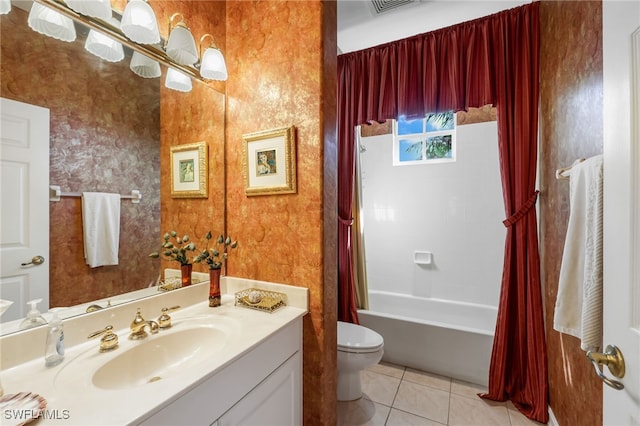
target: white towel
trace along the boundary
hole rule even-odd
[[[107,265],[118,265],[119,236],[120,228],[120,194],[89,192],[82,192],[82,206],[84,249],[85,258],[88,265],[92,268]]]
[[[602,290],[603,280],[602,253],[603,185],[603,158],[600,154],[573,166],[570,171],[570,214],[559,278],[558,294],[555,307],[554,330],[581,338],[581,347],[584,351],[601,349],[602,344]]]

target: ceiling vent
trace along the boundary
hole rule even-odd
[[[401,6],[407,5],[412,3],[416,0],[371,0],[375,12],[379,14]]]

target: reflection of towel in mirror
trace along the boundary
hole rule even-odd
[[[91,268],[106,265],[118,265],[119,234],[120,230],[120,195],[116,194],[89,192],[82,192],[82,207],[84,250],[86,262]]]
[[[581,349],[586,350],[600,350],[602,343],[602,289],[603,281],[602,254],[603,184],[603,156],[599,155],[588,159],[581,163],[573,166],[570,171],[570,214],[559,278],[558,292],[555,309],[554,329],[581,339]]]

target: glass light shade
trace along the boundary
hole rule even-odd
[[[190,30],[186,26],[179,24],[171,30],[166,47],[166,52],[169,57],[181,65],[192,65],[198,61],[198,54],[196,44],[193,36]]]
[[[183,73],[175,70],[170,67],[167,72],[165,83],[165,87],[175,90],[183,92],[190,92],[192,89],[192,85],[191,78]]]
[[[0,0],[0,14],[8,14],[11,10],[11,4],[10,0]]]
[[[71,42],[76,39],[76,34],[74,25],[72,20],[53,10],[39,3],[34,2],[28,16],[28,25],[35,31],[44,35],[63,41]]]
[[[205,50],[203,55],[200,67],[200,75],[204,78],[208,79],[226,81],[228,77],[227,69],[224,58],[220,50],[216,48],[210,47]]]
[[[84,46],[86,50],[103,59],[110,62],[118,62],[124,58],[124,50],[122,44],[103,34],[92,29],[89,32]],[[108,18],[104,20],[116,27],[120,24],[115,18]]]
[[[161,76],[161,71],[160,66],[158,62],[134,50],[130,64],[130,69],[136,74],[141,77],[146,78],[157,78]]]
[[[133,41],[144,44],[154,44],[160,42],[160,36],[156,17],[150,5],[145,0],[129,0],[125,8],[121,23],[121,29],[126,36]]]
[[[65,2],[70,8],[79,13],[88,16],[94,17],[105,20],[112,17],[112,13],[110,0],[65,0]]]

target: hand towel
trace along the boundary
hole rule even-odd
[[[586,351],[590,350],[597,351],[602,347],[602,292],[603,280],[602,253],[603,187],[603,158],[600,154],[572,167],[569,173],[570,179],[570,214],[559,278],[558,293],[555,307],[554,322],[554,330],[581,338],[581,348]]]
[[[91,268],[107,265],[118,265],[118,259],[120,220],[120,194],[90,192],[82,192],[82,207],[84,251],[86,262]]]

